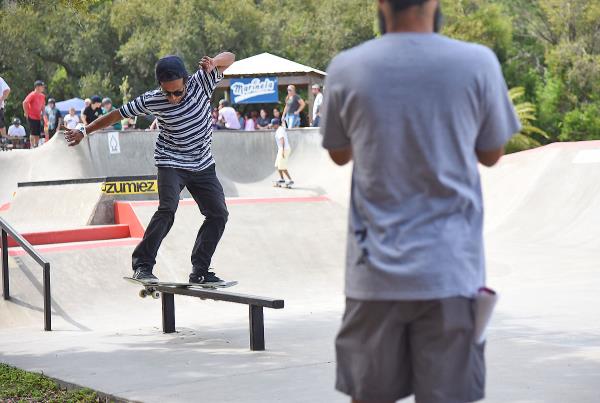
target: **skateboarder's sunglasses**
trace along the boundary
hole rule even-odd
[[[180,97],[185,93],[185,89],[173,91],[167,91],[163,89],[161,89],[162,93],[167,97],[172,97],[170,96],[176,97]]]

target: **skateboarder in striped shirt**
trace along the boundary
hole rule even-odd
[[[190,283],[206,283],[219,284],[223,281],[209,269],[212,256],[222,235],[228,218],[223,189],[216,175],[215,162],[211,153],[212,133],[210,100],[217,83],[222,79],[224,70],[234,62],[235,54],[224,51],[213,58],[206,56],[201,59],[198,70],[192,75],[188,75],[182,59],[172,55],[161,58],[155,66],[155,75],[160,88],[146,92],[120,108],[114,110],[80,129],[67,131],[65,137],[70,146],[77,145],[86,135],[114,124],[122,119],[143,115],[154,115],[158,121],[160,131],[154,153],[158,174],[159,205],[146,230],[142,240],[135,249],[132,256],[133,278],[151,282],[159,281],[152,273],[160,244],[172,226],[181,190],[186,186],[205,217],[194,244],[191,258],[192,268],[189,278]]]

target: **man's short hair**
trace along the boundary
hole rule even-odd
[[[47,103],[49,104],[51,103],[55,104],[56,102],[54,98],[49,98]]]
[[[394,12],[399,12],[408,8],[413,7],[411,6],[421,5],[425,3],[430,0],[388,0]]]
[[[44,82],[40,80],[36,80],[34,83],[34,87],[43,86],[45,86],[45,83]]]
[[[158,60],[155,66],[155,73],[156,79],[159,84],[163,82],[173,81],[178,79],[182,79],[187,82],[188,74],[183,61],[181,58],[175,55],[168,55]]]
[[[95,95],[91,97],[91,102],[92,104],[96,103],[100,103],[102,102],[102,98],[100,97],[101,96]]]
[[[311,88],[315,89],[319,89],[320,91],[320,87],[321,88],[319,84],[313,84]]]
[[[227,100],[223,99],[222,98],[219,102],[219,105],[221,105],[225,107],[228,107],[229,106],[229,102]]]
[[[102,105],[108,104],[112,104],[112,100],[108,97],[104,97],[106,98],[102,99]]]

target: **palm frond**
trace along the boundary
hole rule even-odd
[[[530,102],[522,102],[516,103],[515,101],[525,95],[525,87],[515,87],[508,90],[509,97],[513,103],[515,111],[521,123],[522,127],[521,131],[511,139],[507,147],[507,152],[512,152],[524,150],[541,146],[541,144],[538,140],[531,136],[535,134],[547,139],[551,138],[546,132],[531,123],[537,120],[536,114],[537,110],[535,105]]]

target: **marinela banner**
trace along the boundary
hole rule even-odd
[[[230,79],[230,95],[234,104],[267,103],[278,103],[278,82],[277,77],[266,77],[262,78]]]

